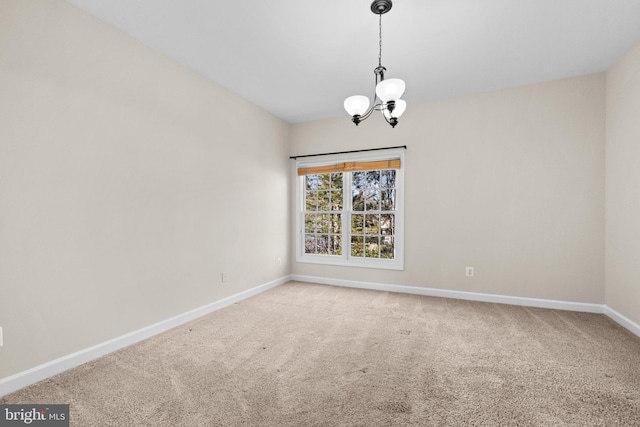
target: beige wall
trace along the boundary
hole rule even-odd
[[[507,295],[606,304],[640,324],[639,251],[640,231],[638,189],[640,90],[640,47],[636,47],[606,74],[598,74],[410,106],[395,130],[375,116],[356,127],[345,117],[290,126],[63,1],[59,0],[3,0],[0,4],[0,326],[4,327],[5,346],[0,349],[0,379],[285,275],[296,274]],[[294,263],[295,231],[291,213],[295,162],[286,159],[290,155],[389,146],[406,145],[406,259],[404,272]],[[607,152],[606,287],[605,280],[605,107]],[[464,277],[464,266],[475,266],[475,278]],[[223,270],[230,276],[226,284],[219,281]],[[259,216],[254,214],[257,206],[265,207]]]
[[[0,4],[0,326],[4,327],[4,347],[0,348],[0,379],[288,274],[289,245],[288,128],[287,124],[61,0],[3,0]],[[230,278],[224,285],[220,278],[224,270]],[[286,261],[278,267],[277,257]]]
[[[373,116],[356,128],[346,117],[292,126],[291,153],[302,154],[402,145],[406,145],[406,217],[405,272],[292,263],[292,271],[296,274],[497,294],[591,303],[604,303],[604,141],[605,75],[601,73],[528,86],[410,106],[394,130],[379,117]],[[475,266],[475,278],[465,278],[465,266]],[[296,231],[292,226],[292,249]],[[295,179],[292,161],[290,176]]]
[[[606,161],[606,305],[640,325],[640,43],[608,70],[607,77],[606,133],[607,137]]]

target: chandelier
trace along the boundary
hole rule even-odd
[[[382,27],[381,23],[382,15],[388,12],[392,6],[392,0],[374,0],[371,5],[371,11],[379,16],[379,64],[374,70],[376,86],[371,108],[369,99],[365,96],[359,95],[350,96],[344,102],[344,106],[348,114],[352,116],[352,121],[357,125],[362,121],[368,118],[374,110],[381,111],[384,118],[393,128],[398,124],[398,118],[402,115],[406,108],[406,102],[400,98],[403,94],[405,90],[405,84],[403,80],[394,78],[385,80],[385,76],[386,68],[382,66],[381,61],[382,39]]]

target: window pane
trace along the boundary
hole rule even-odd
[[[342,215],[340,214],[331,214],[329,217],[329,232],[333,234],[340,234],[342,230]]]
[[[395,170],[385,170],[381,171],[381,187],[384,188],[395,188],[395,184],[396,172]]]
[[[365,245],[365,256],[371,258],[379,258],[379,237],[375,236],[376,237],[371,237],[367,236],[366,238]]]
[[[331,188],[334,189],[342,189],[343,187],[343,174],[341,173],[332,173],[331,176]]]
[[[379,215],[377,214],[369,214],[365,215],[365,234],[375,234],[375,235],[379,234]]]
[[[364,215],[362,214],[352,214],[351,221],[351,233],[354,234],[363,234],[364,232]]]
[[[319,176],[317,175],[307,175],[305,178],[305,185],[307,190],[317,190],[319,181]]]
[[[352,205],[354,211],[364,211],[364,193],[362,190],[358,190],[354,189],[352,193],[353,193]]]
[[[316,228],[316,215],[314,214],[305,214],[305,232],[308,233],[314,233]]]
[[[309,211],[316,211],[317,209],[317,192],[315,191],[307,191],[306,194],[305,198],[305,202],[306,210]]]
[[[382,235],[391,235],[395,234],[395,214],[383,214],[380,218],[380,231]]]
[[[352,206],[354,211],[364,211],[364,202],[365,180],[365,172],[354,172],[352,175]]]
[[[328,174],[319,174],[318,177],[319,177],[318,190],[329,190],[330,188],[331,178],[331,174],[327,173]]]
[[[311,254],[315,253],[316,249],[316,242],[315,237],[316,236],[307,234],[306,236],[305,234],[305,253]]]
[[[389,259],[394,259],[394,238],[390,236],[382,236],[381,239],[380,254],[380,258]]]
[[[318,194],[318,206],[317,210],[320,211],[328,211],[330,206],[330,192],[328,191],[319,191]]]
[[[330,210],[342,210],[343,206],[343,195],[342,190],[335,190],[331,191],[331,203]]]
[[[329,253],[329,237],[326,235],[317,235],[316,239],[317,249],[317,253],[323,255],[328,255]]]
[[[357,171],[359,172],[353,172],[352,175],[352,187],[362,189],[365,187],[366,180],[365,179],[366,173],[362,171]]]
[[[351,239],[351,256],[357,257],[361,257],[364,256],[364,237],[362,236],[352,236]]]
[[[329,250],[331,254],[336,255],[342,255],[342,247],[341,236],[334,235],[330,235],[329,238]]]
[[[316,226],[317,232],[322,233],[328,233],[329,231],[329,214],[319,214],[317,217],[317,221]]]
[[[367,171],[366,173],[366,177],[367,185],[371,187],[378,188],[379,188],[380,182],[380,171],[374,170],[376,171]]]
[[[382,192],[382,197],[381,210],[386,211],[390,211],[395,210],[395,190],[386,190]]]
[[[380,210],[380,204],[381,194],[379,189],[369,187],[365,193],[366,204],[365,205],[367,211],[376,210],[374,211]]]

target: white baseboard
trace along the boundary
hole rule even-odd
[[[466,300],[487,302],[534,307],[596,313],[603,313],[603,304],[598,304],[543,299],[510,296],[441,289],[402,285],[384,284],[378,283],[326,278],[322,277],[295,275],[291,275],[291,280],[348,287],[368,289],[421,295]]]
[[[35,383],[128,346],[183,324],[280,285],[292,279],[289,275],[280,278],[187,312],[99,344],[62,357],[5,378],[0,379],[0,397],[8,394]]]
[[[230,305],[268,290],[292,280],[313,283],[429,296],[535,307],[604,314],[636,335],[640,337],[640,325],[634,322],[606,305],[509,296],[431,288],[358,281],[299,275],[288,275],[171,318],[91,347],[54,360],[0,380],[0,397],[75,367],[183,324]]]
[[[394,292],[458,299],[534,307],[604,314],[631,332],[640,337],[640,326],[620,313],[603,304],[598,304],[519,297],[441,289],[401,285],[386,284],[370,282],[336,279],[322,277],[298,275],[290,275],[291,280],[313,283]]]
[[[636,335],[640,337],[640,325],[609,307],[605,305],[604,308],[604,314],[606,315],[616,322],[630,331]]]

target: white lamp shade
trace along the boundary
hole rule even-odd
[[[344,107],[348,114],[352,116],[359,115],[363,115],[368,110],[370,101],[366,96],[358,95],[347,97],[347,99],[344,102]]]
[[[398,118],[403,114],[406,109],[406,101],[400,99],[396,101],[395,102],[395,106],[394,111],[390,113],[388,109],[383,109],[383,113],[387,119],[389,119],[393,117]]]
[[[377,84],[376,89],[376,94],[383,102],[394,101],[398,100],[403,94],[405,90],[405,83],[402,79],[390,79],[384,80]]]

